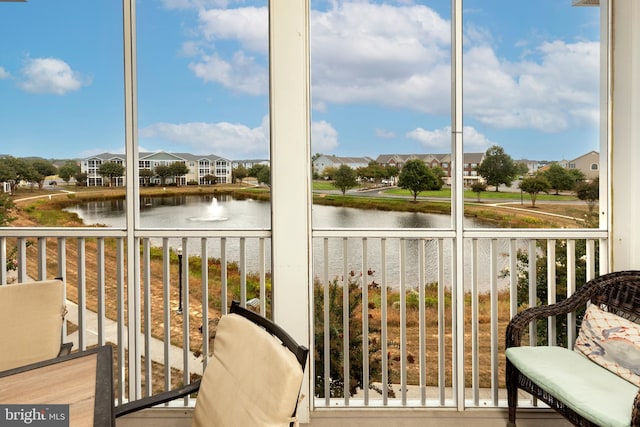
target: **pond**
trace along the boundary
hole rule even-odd
[[[270,202],[245,198],[235,198],[229,195],[220,195],[216,198],[210,195],[174,195],[167,197],[141,198],[140,219],[142,228],[270,229]],[[450,217],[446,215],[370,210],[319,205],[312,205],[313,228],[450,228]],[[445,243],[443,250],[443,260],[438,259],[438,243],[434,240],[407,240],[405,259],[405,282],[411,287],[417,283],[420,271],[417,261],[420,244],[424,245],[426,261],[423,274],[427,283],[437,282],[438,278],[438,265],[443,262],[445,266],[450,265],[453,248]],[[75,213],[87,224],[99,224],[119,228],[125,225],[125,200],[105,200],[79,203],[68,207],[67,211]],[[370,238],[367,242],[367,269],[371,275],[362,275],[362,239],[349,239],[347,257],[349,272],[354,271],[354,275],[378,283],[382,281],[381,239]],[[386,262],[387,282],[391,287],[400,284],[400,240],[389,239],[385,242],[387,257]],[[343,239],[329,239],[329,279],[342,279],[344,272]],[[249,271],[258,271],[258,242],[249,238],[246,242],[246,260]],[[314,275],[317,279],[324,270],[322,239],[313,239],[314,261]],[[239,261],[239,239],[230,238],[227,242],[227,258],[231,261]],[[215,258],[220,256],[219,239],[212,239],[208,253]],[[487,265],[488,247],[479,243],[480,265]],[[197,239],[190,239],[189,253],[199,253],[201,242]],[[486,227],[491,226],[472,219],[467,219],[467,226]],[[444,273],[446,286],[450,285],[451,272],[447,266]],[[501,255],[500,265],[507,265],[508,259]],[[501,253],[506,252],[507,242],[501,242]],[[177,238],[171,245],[176,248],[180,243]],[[270,262],[270,252],[267,248],[267,266]],[[158,240],[151,243],[158,246],[162,243]],[[500,286],[505,286],[506,280]]]

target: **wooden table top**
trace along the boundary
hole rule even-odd
[[[110,345],[93,349],[7,371],[0,372],[0,405],[16,404],[21,405],[39,405],[56,404],[69,405],[69,425],[75,427],[114,426],[113,407],[112,350]]]

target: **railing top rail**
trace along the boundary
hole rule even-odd
[[[126,229],[105,227],[0,227],[0,236],[5,237],[127,237]],[[137,237],[155,237],[160,238],[165,237],[174,238],[189,237],[194,238],[209,237],[213,238],[232,237],[266,238],[271,237],[271,231],[267,229],[198,229],[165,228],[161,229],[138,229],[133,233]]]
[[[464,230],[463,234],[464,238],[495,238],[502,239],[506,238],[525,239],[565,239],[570,238],[597,239],[608,238],[607,230],[593,229],[507,229],[490,228],[486,229],[474,228]],[[375,238],[456,238],[455,230],[439,229],[385,229],[317,228],[312,231],[313,237],[326,238],[338,238],[343,237],[364,238],[368,237]]]

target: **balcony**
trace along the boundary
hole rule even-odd
[[[464,229],[461,209],[454,209],[451,230],[314,229],[311,225],[308,145],[309,125],[308,76],[291,75],[288,70],[308,67],[308,52],[299,32],[304,26],[305,11],[292,13],[282,2],[273,2],[272,17],[282,19],[271,30],[271,62],[279,64],[271,78],[271,107],[283,120],[272,122],[272,226],[271,230],[143,229],[137,224],[136,138],[127,133],[128,171],[127,226],[123,228],[2,228],[0,235],[0,265],[5,265],[10,248],[17,247],[17,280],[65,277],[70,309],[66,333],[79,349],[109,342],[116,346],[116,400],[121,403],[184,383],[202,370],[202,357],[193,352],[207,353],[208,320],[224,311],[232,297],[246,303],[257,298],[256,310],[278,321],[299,340],[318,350],[322,363],[310,362],[300,412],[302,422],[313,426],[358,425],[451,425],[495,426],[506,422],[506,405],[503,387],[503,333],[505,325],[521,304],[550,303],[573,292],[582,280],[603,272],[638,267],[640,203],[633,197],[640,189],[637,112],[640,104],[640,89],[637,84],[640,7],[635,2],[599,1],[612,36],[603,39],[603,145],[600,227],[596,229],[512,230]],[[188,425],[191,401],[181,401],[117,421],[119,426]],[[518,425],[567,425],[560,417],[522,395]],[[331,359],[330,323],[344,331],[335,343],[339,348],[355,336],[364,336],[355,353]],[[543,329],[547,342],[556,343],[557,332],[564,332],[569,343],[574,319],[557,319]],[[127,124],[135,128],[133,77],[126,80]],[[456,111],[452,126],[454,155],[461,159],[461,112]],[[463,170],[454,170],[454,207],[462,205]],[[345,261],[337,274],[328,268],[329,253],[340,253]],[[258,247],[258,268],[247,267],[246,247]],[[125,45],[132,48],[130,10],[125,12]],[[412,267],[425,271],[428,262],[430,276],[419,275],[418,283],[406,277]],[[344,383],[332,384],[330,372],[338,362]],[[226,257],[230,247],[238,248],[238,261]],[[376,264],[375,283],[369,280],[368,266]],[[538,288],[546,291],[546,301],[536,301]],[[219,249],[211,266],[208,262],[212,246]],[[392,274],[386,263],[393,259],[399,267]],[[558,275],[566,274],[566,289],[559,286]],[[345,309],[350,297],[354,298],[356,311]],[[126,69],[134,69],[127,50]],[[353,281],[353,294],[342,292]],[[0,284],[8,280],[0,270]],[[461,75],[455,81],[461,91]]]
[[[607,232],[599,230],[475,230],[467,232],[463,249],[466,262],[462,272],[464,287],[457,291],[453,281],[455,244],[452,232],[436,230],[315,230],[312,238],[316,252],[313,293],[313,345],[322,358],[314,364],[315,378],[310,425],[380,424],[401,418],[406,426],[424,422],[424,416],[438,420],[439,425],[463,425],[473,420],[474,425],[493,425],[504,420],[506,401],[504,386],[504,328],[525,294],[528,304],[536,304],[542,282],[550,303],[573,292],[581,281],[606,270]],[[67,338],[77,350],[108,342],[116,347],[115,383],[119,402],[174,387],[202,373],[202,353],[208,353],[208,320],[224,312],[233,298],[246,303],[271,318],[273,298],[268,260],[271,235],[268,231],[138,230],[134,264],[140,276],[139,287],[126,286],[126,231],[99,228],[51,229],[5,229],[0,241],[3,255],[16,244],[18,259],[17,280],[58,276],[66,277],[69,303]],[[119,420],[117,425],[188,424],[187,414],[194,401],[178,401],[169,406]],[[523,396],[522,425],[563,421]],[[258,253],[257,270],[246,263],[249,246]],[[556,322],[546,328],[549,343],[556,344]],[[330,266],[330,252],[345,261],[338,270]],[[344,383],[332,381],[328,373],[343,369]],[[567,275],[566,289],[559,293],[555,277]],[[541,261],[548,275],[538,278]],[[352,349],[347,356],[340,350],[345,344]],[[229,252],[236,252],[238,261],[229,261]],[[569,330],[575,330],[575,319],[568,319]],[[341,330],[339,339],[329,330]],[[368,340],[362,339],[362,330],[368,331]],[[340,355],[337,360],[329,355],[337,351]],[[412,275],[416,265],[421,273]]]

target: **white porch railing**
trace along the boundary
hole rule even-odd
[[[550,303],[573,293],[580,283],[608,270],[607,232],[598,230],[468,230],[464,232],[463,269],[456,268],[455,233],[448,230],[314,230],[314,277],[311,315],[313,358],[308,365],[312,372],[313,406],[330,408],[355,407],[504,407],[504,327],[520,306]],[[257,302],[256,311],[271,316],[270,230],[137,230],[134,241],[139,247],[134,260],[126,260],[128,236],[124,230],[99,228],[5,228],[0,239],[0,266],[17,259],[16,280],[23,281],[61,276],[66,279],[70,311],[67,340],[74,340],[76,349],[109,342],[117,346],[115,371],[118,401],[148,395],[185,382],[202,372],[204,358],[193,354],[208,351],[209,319],[225,311],[231,299]],[[530,329],[531,345],[542,342],[566,345],[574,340],[575,318],[552,319],[547,326]],[[126,283],[128,265],[139,271],[139,283]],[[0,269],[0,284],[11,280],[4,269]]]

